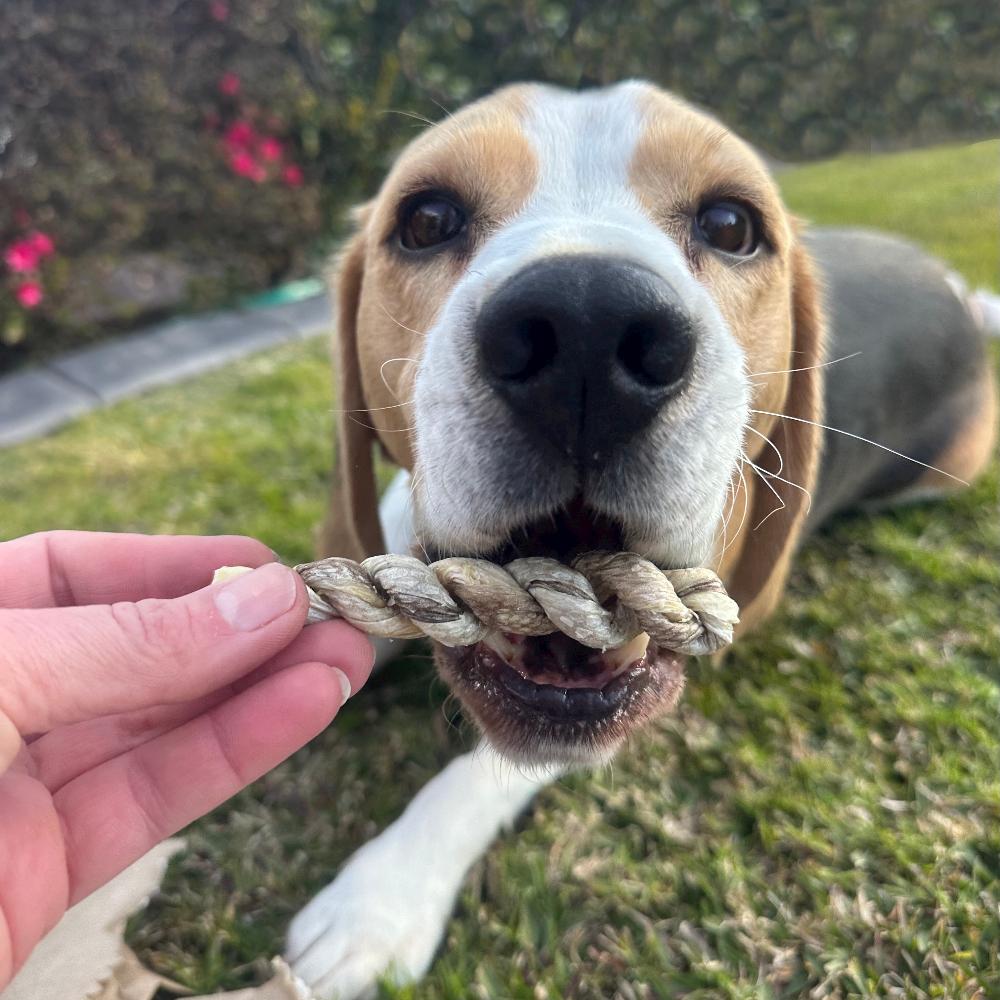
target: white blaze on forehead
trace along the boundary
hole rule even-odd
[[[523,127],[537,157],[539,174],[538,185],[524,212],[540,211],[547,213],[602,214],[616,204],[635,209],[639,206],[629,187],[629,171],[634,151],[642,133],[643,117],[640,98],[648,89],[645,85],[632,82],[603,89],[576,93],[540,86],[532,93]]]
[[[627,82],[607,88],[576,93],[544,85],[534,85],[528,90],[521,127],[537,162],[537,184],[519,211],[485,242],[467,276],[478,291],[477,303],[507,277],[537,258],[572,253],[595,253],[638,261],[672,283],[683,280],[691,281],[682,252],[651,218],[631,185],[632,163],[646,126],[649,86],[639,82]],[[475,280],[476,274],[484,276],[482,283]]]

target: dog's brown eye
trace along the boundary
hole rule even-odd
[[[405,208],[401,222],[400,237],[402,245],[408,250],[417,250],[429,248],[449,241],[459,234],[465,226],[466,219],[463,211],[451,201],[440,196],[431,196],[412,203]]]
[[[757,246],[757,238],[754,223],[747,209],[733,202],[718,202],[702,208],[697,216],[696,223],[699,234],[711,247],[733,255],[745,256],[753,253]]]

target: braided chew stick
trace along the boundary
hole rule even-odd
[[[592,551],[575,558],[571,567],[549,558],[519,558],[502,567],[483,559],[449,558],[428,565],[409,555],[378,555],[359,562],[336,557],[296,566],[310,593],[309,623],[340,617],[371,635],[395,638],[428,637],[449,647],[475,644],[492,630],[534,636],[560,631],[588,647],[604,650],[620,647],[644,631],[663,649],[698,655],[716,652],[731,642],[739,610],[716,575],[706,568],[663,570],[632,552]]]

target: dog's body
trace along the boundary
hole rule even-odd
[[[575,95],[543,87],[512,87],[465,110],[414,142],[390,175],[343,259],[339,290],[341,448],[323,552],[359,558],[377,551],[567,555],[594,546],[632,548],[666,566],[712,562],[741,604],[744,628],[758,625],[779,601],[792,553],[805,531],[849,506],[940,494],[972,479],[988,461],[995,435],[996,394],[981,331],[941,265],[902,241],[863,232],[817,230],[801,238],[754,152],[711,119],[644,84]],[[489,750],[457,759],[419,794],[398,822],[355,855],[340,876],[295,919],[288,940],[296,970],[321,996],[361,997],[391,965],[402,980],[421,975],[431,960],[465,870],[538,791],[567,765],[605,760],[634,727],[675,704],[683,684],[682,658],[642,644],[626,660],[553,639],[517,643],[499,635],[462,651],[435,650],[439,668],[494,746],[530,767],[503,771]],[[404,471],[384,500],[378,524],[369,427]],[[563,691],[560,714],[532,693],[532,686]],[[599,713],[588,698],[594,688],[617,693]]]
[[[982,330],[940,262],[904,241],[872,232],[816,228],[805,237],[826,289],[829,359],[846,358],[824,370],[825,422],[832,428],[877,442],[881,448],[834,431],[824,434],[820,470],[808,524],[814,529],[833,514],[864,503],[895,502],[954,491],[976,476],[992,453],[996,420],[996,393],[993,373],[988,363]],[[957,479],[948,479],[926,465],[949,471]]]

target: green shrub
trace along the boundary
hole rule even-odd
[[[241,290],[263,287],[303,267],[305,254],[323,227],[313,159],[302,147],[301,122],[312,119],[310,95],[314,93],[298,56],[297,7],[278,0],[257,0],[242,7],[171,0],[79,0],[5,0],[0,7],[0,76],[4,82],[0,105],[0,247],[10,247],[31,231],[42,231],[54,240],[55,251],[32,276],[45,296],[28,314],[5,294],[0,312],[0,333],[9,344],[25,337],[59,344],[130,322],[136,313],[182,305],[194,308],[215,305]],[[283,181],[278,161],[268,161],[265,176],[241,174],[225,132],[236,122],[281,143],[280,168],[294,165],[304,173]],[[163,274],[173,275],[173,287],[162,290],[160,305],[141,279],[157,280]],[[0,282],[10,292],[24,275],[6,268]],[[130,289],[127,285],[137,257],[142,264]]]
[[[0,21],[0,253],[41,232],[56,245],[31,273],[0,266],[0,369],[32,351],[100,335],[151,313],[218,305],[241,292],[265,287],[313,265],[310,254],[337,230],[347,204],[373,191],[391,153],[429,119],[510,80],[531,78],[579,87],[638,75],[654,80],[711,109],[775,157],[795,159],[993,133],[1000,124],[1000,82],[995,71],[1000,24],[992,5],[970,0],[816,0],[810,3],[770,0],[644,0],[625,6],[582,0],[528,0],[518,5],[492,0],[142,0],[2,0]],[[254,132],[237,143],[232,126]],[[277,144],[266,160],[263,135]]]

